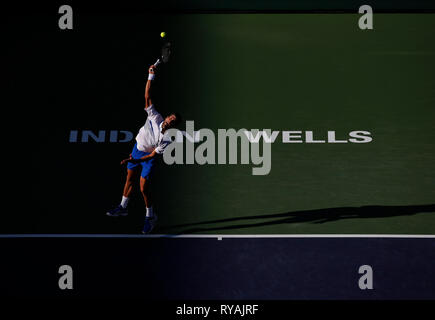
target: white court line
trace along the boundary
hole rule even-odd
[[[0,234],[0,238],[215,238],[219,240],[235,238],[435,238],[435,235],[391,234],[245,234],[204,234],[200,235],[192,234],[183,234],[179,235],[173,234],[151,234],[147,235],[135,234]]]

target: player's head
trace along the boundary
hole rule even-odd
[[[181,115],[175,112],[171,113],[164,119],[164,120],[162,124],[162,129],[166,131],[167,130],[178,126],[181,122]]]

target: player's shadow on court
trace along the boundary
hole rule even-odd
[[[267,215],[261,215],[237,217],[225,219],[199,222],[195,223],[176,225],[164,228],[168,233],[172,229],[179,229],[185,227],[190,227],[176,234],[187,234],[223,230],[238,229],[295,223],[311,223],[320,224],[345,219],[355,219],[392,217],[399,216],[413,215],[419,213],[435,213],[435,204],[427,205],[391,206],[379,206],[343,207],[298,211],[275,214]],[[201,227],[199,225],[229,223],[234,222],[254,220],[267,220],[253,223],[239,223],[222,226],[210,227]]]

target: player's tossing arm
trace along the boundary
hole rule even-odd
[[[157,155],[156,149],[155,151],[154,149],[151,153],[145,156],[138,159],[136,159],[132,158],[132,155],[130,153],[130,157],[121,161],[121,165],[125,164],[129,162],[134,163],[138,163],[146,161],[151,159]]]

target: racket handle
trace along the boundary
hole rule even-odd
[[[158,59],[157,60],[154,64],[155,67],[157,67],[161,62],[160,58]]]

